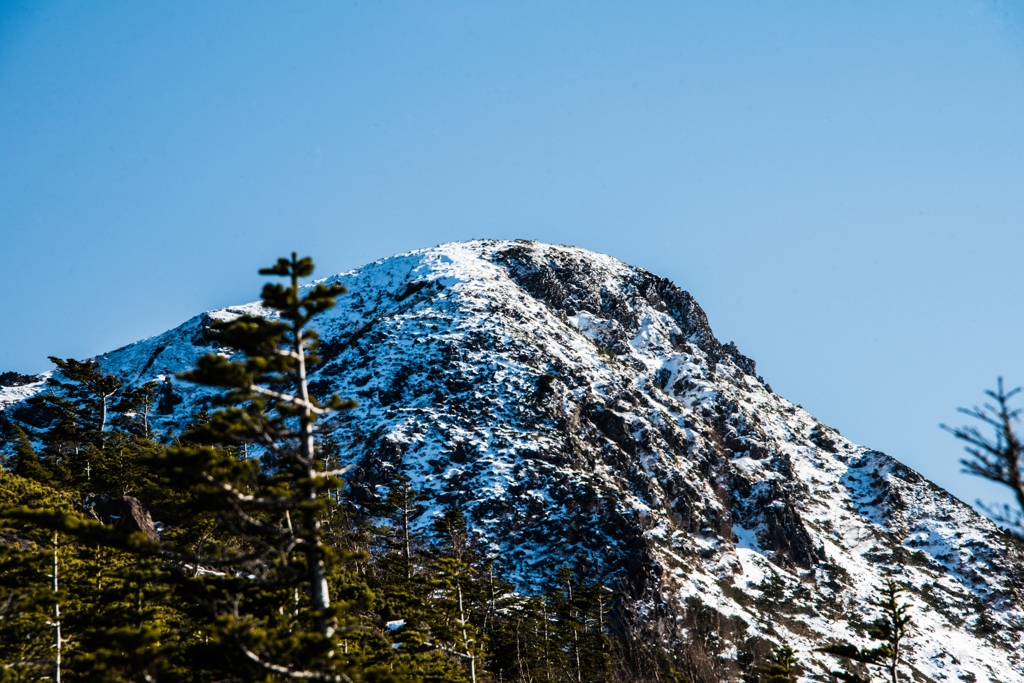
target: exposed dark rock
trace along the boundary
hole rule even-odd
[[[757,530],[759,546],[773,554],[773,559],[783,567],[798,567],[809,569],[826,559],[823,548],[812,539],[794,503],[792,491],[781,480],[752,481],[735,471],[731,479],[733,498],[733,513],[737,520],[745,529]]]
[[[734,342],[730,342],[722,347],[722,351],[732,359],[733,361],[743,372],[752,377],[757,377],[756,370],[756,362],[740,353]]]
[[[822,428],[820,425],[816,425],[811,431],[808,438],[817,446],[831,453],[838,453],[836,441],[830,437],[827,430]]]
[[[707,320],[706,315],[694,298],[687,292],[681,289],[668,280],[645,272],[645,277],[639,286],[655,293],[660,297],[661,303],[680,327],[686,340],[694,343],[706,353],[713,364],[721,357],[721,347],[714,335]]]
[[[125,530],[142,532],[151,542],[158,542],[159,538],[150,514],[137,498],[126,496],[115,498],[102,494],[89,493],[85,495],[84,504],[90,514],[104,524],[116,526]]]
[[[204,314],[199,317],[190,342],[195,346],[199,347],[206,346],[212,346],[219,347],[218,333],[212,328],[215,321],[209,314]]]
[[[418,292],[431,282],[427,280],[422,280],[418,281],[413,281],[409,282],[400,294],[395,297],[395,300],[400,302]]]
[[[389,484],[393,479],[395,474],[401,471],[401,462],[404,449],[403,444],[387,438],[382,438],[365,451],[365,455],[348,477],[347,486],[358,503],[365,504],[380,503],[380,496],[377,491],[377,487]]]
[[[783,495],[769,502],[764,511],[765,533],[758,538],[763,547],[774,552],[783,565],[792,564],[808,570],[826,558],[824,549],[812,539],[792,502]]]

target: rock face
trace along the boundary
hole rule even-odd
[[[527,242],[480,241],[450,244],[393,257],[332,278],[350,289],[320,327],[323,363],[311,374],[313,392],[355,397],[361,405],[323,425],[356,468],[349,481],[353,496],[364,503],[380,496],[395,470],[407,474],[433,504],[417,522],[424,527],[443,504],[460,504],[476,533],[523,588],[532,590],[562,564],[620,590],[619,623],[638,625],[668,642],[681,636],[683,610],[696,598],[728,619],[739,638],[786,639],[799,651],[808,676],[823,680],[836,661],[812,651],[834,637],[863,639],[868,597],[886,576],[908,583],[915,621],[910,658],[919,680],[1024,681],[1020,651],[1023,617],[1021,555],[987,519],[887,455],[857,446],[770,390],[735,345],[718,342],[696,300],[664,278],[586,250]],[[209,321],[260,310],[252,304],[201,315],[176,329],[98,358],[104,369],[132,383],[160,379],[159,426],[172,432],[206,395],[172,377],[214,348],[206,331]],[[0,390],[10,411],[40,384]]]
[[[159,540],[154,523],[150,514],[138,499],[130,496],[115,498],[102,494],[90,494],[85,495],[84,506],[93,517],[102,523],[120,527],[130,531],[139,531],[146,535],[150,541],[155,542]]]

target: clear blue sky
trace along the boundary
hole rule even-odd
[[[42,371],[48,355],[88,357],[172,327],[202,310],[255,299],[260,285],[255,269],[294,249],[314,255],[324,275],[409,249],[476,237],[525,238],[590,247],[666,276],[696,295],[721,340],[735,340],[775,389],[856,441],[891,453],[967,500],[993,495],[980,481],[958,474],[959,446],[936,425],[959,421],[954,407],[976,401],[999,374],[1024,384],[1024,223],[1024,13],[1012,2],[406,2],[314,3],[144,2],[0,2],[0,370]]]

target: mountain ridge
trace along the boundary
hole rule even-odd
[[[1019,649],[1023,619],[1021,556],[992,523],[911,469],[884,454],[855,445],[772,391],[734,343],[720,344],[694,298],[662,277],[582,249],[520,241],[477,240],[409,252],[323,279],[349,287],[321,326],[322,361],[309,375],[313,392],[358,397],[360,407],[322,425],[355,468],[348,481],[353,497],[364,505],[381,498],[395,472],[406,473],[434,504],[417,522],[424,529],[442,504],[462,506],[478,539],[511,568],[520,588],[536,585],[560,563],[616,587],[625,596],[617,617],[622,628],[642,628],[667,644],[682,637],[685,600],[695,598],[735,622],[738,633],[792,642],[802,653],[808,676],[823,677],[836,661],[812,650],[836,636],[862,643],[869,588],[888,576],[908,582],[917,628],[911,662],[924,681],[971,675],[980,681],[1024,681]],[[208,331],[210,320],[261,312],[257,303],[200,314],[172,330],[98,357],[104,370],[134,384],[159,380],[158,428],[174,433],[210,394],[173,378],[204,353],[221,351]],[[40,383],[0,388],[0,409],[28,423],[32,416],[24,401],[44,386]],[[999,624],[996,634],[984,634],[979,622]]]

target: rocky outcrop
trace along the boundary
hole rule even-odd
[[[101,494],[88,493],[84,499],[84,506],[91,516],[106,525],[112,525],[128,531],[137,531],[143,533],[151,542],[158,542],[159,538],[153,521],[150,514],[136,497],[126,496],[116,498]]]

